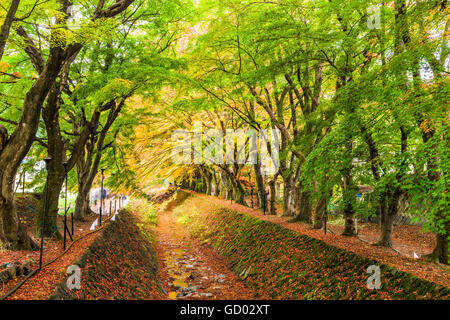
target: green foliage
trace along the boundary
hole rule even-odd
[[[137,0],[118,17],[93,19],[96,7],[89,2],[72,0],[75,15],[69,17],[61,11],[60,2],[55,0],[40,2],[23,0],[20,6],[0,64],[0,121],[11,134],[20,120],[25,93],[31,88],[39,72],[29,57],[28,42],[19,30],[26,32],[45,60],[54,46],[66,48],[76,44],[82,45],[82,49],[70,65],[67,82],[61,95],[58,120],[62,138],[67,145],[67,158],[71,156],[81,131],[97,112],[101,113],[97,133],[107,124],[111,104],[124,104],[105,138],[100,167],[108,167],[107,186],[113,189],[143,191],[142,172],[149,176],[158,167],[154,180],[193,178],[194,166],[176,166],[168,160],[172,145],[167,142],[173,129],[190,128],[194,120],[201,120],[213,128],[228,127],[243,129],[284,128],[280,153],[280,170],[275,174],[285,181],[299,173],[295,184],[309,194],[314,206],[324,199],[341,210],[344,206],[352,208],[353,214],[363,216],[373,214],[377,208],[394,204],[397,194],[405,196],[409,204],[405,213],[424,223],[426,230],[448,235],[449,217],[448,213],[449,147],[448,104],[449,88],[448,65],[448,10],[439,0],[411,2],[402,10],[400,1],[382,3],[370,0],[284,0],[265,2],[242,0],[213,1],[167,0]],[[47,156],[47,132],[42,122],[36,134],[39,142],[33,144],[21,169],[30,173],[36,170],[31,164]],[[380,7],[380,27],[371,28],[368,23],[372,16],[368,10],[373,4]],[[359,202],[354,197],[361,186],[369,186],[373,191],[369,199]],[[42,168],[29,186],[41,191],[44,173]],[[77,171],[69,173],[69,186],[74,191],[77,183]],[[145,148],[138,133],[144,126],[148,126]],[[0,8],[0,25],[6,15],[6,5]],[[143,149],[148,149],[153,156],[148,158]]]

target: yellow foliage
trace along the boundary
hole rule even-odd
[[[184,288],[188,286],[189,285],[185,284],[187,283],[182,280],[177,279],[177,281],[176,279],[173,283],[174,286],[178,286],[182,288]]]
[[[181,256],[184,254],[184,250],[180,249],[175,249],[174,252],[176,255]]]
[[[0,72],[7,72],[10,66],[8,63],[4,62],[0,62]]]
[[[431,132],[434,131],[434,127],[432,125],[430,120],[429,119],[425,119],[420,125],[420,130],[425,133]]]

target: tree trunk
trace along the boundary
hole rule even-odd
[[[256,206],[258,206],[261,208],[263,208],[265,200],[265,190],[264,181],[263,177],[261,173],[261,167],[259,162],[258,161],[253,165],[254,170],[256,183],[257,189],[256,188],[257,196],[257,202]]]
[[[295,188],[294,177],[295,176],[291,175],[285,179],[284,185],[284,189],[283,216],[294,217],[295,215]]]
[[[275,181],[276,177],[269,182],[270,194],[270,207],[268,211],[270,215],[275,215],[277,214],[275,205],[276,201],[276,188]]]
[[[230,179],[231,181],[232,186],[233,198],[235,202],[242,205],[247,206],[247,204],[245,200],[245,191],[240,182],[241,181],[239,181],[235,179]]]
[[[388,247],[392,247],[392,238],[393,224],[394,218],[397,214],[398,210],[401,193],[399,186],[392,193],[388,191],[387,193],[382,196],[380,224],[381,230],[381,237],[378,243],[379,245]]]
[[[312,223],[312,207],[309,195],[309,193],[303,190],[301,184],[299,185],[300,191],[299,207],[300,206],[299,212],[297,216],[295,216],[294,221],[300,221],[308,223]]]
[[[36,249],[37,246],[31,239],[28,235],[25,228],[19,221],[13,199],[13,192],[2,187],[2,196],[4,193],[7,197],[3,197],[2,202],[0,205],[1,210],[0,221],[0,237],[1,247],[8,250],[25,250]],[[12,196],[8,197],[10,193]]]
[[[346,205],[344,208],[343,215],[345,225],[344,228],[342,235],[347,236],[356,236],[356,230],[353,216],[354,214],[352,207],[350,205]]]
[[[113,100],[104,104],[110,106],[110,110],[106,121],[98,137],[93,133],[86,145],[86,149],[82,148],[79,152],[81,153],[77,159],[78,185],[79,191],[77,196],[74,217],[78,220],[83,220],[85,215],[91,212],[89,204],[89,193],[98,170],[104,148],[104,141],[111,126],[119,114],[124,103],[127,97],[123,97],[122,101],[118,105]],[[91,119],[91,129],[95,132],[97,127],[98,121],[93,124]],[[98,115],[101,113],[95,113]]]
[[[6,46],[6,42],[9,36],[11,26],[14,20],[15,15],[17,10],[19,6],[20,0],[12,0],[10,8],[9,8],[3,24],[0,29],[0,62],[1,60]]]
[[[277,202],[278,201],[282,199],[281,196],[281,183],[276,183],[276,190],[275,190]]]
[[[213,170],[212,175],[214,182],[214,196],[219,196],[220,192],[219,183],[215,170],[214,172]]]
[[[347,236],[356,236],[356,230],[354,220],[354,203],[356,195],[356,191],[355,187],[352,182],[352,179],[350,171],[344,176],[343,187],[343,216],[345,225],[342,235]]]
[[[48,96],[46,106],[41,113],[46,127],[48,144],[48,155],[52,160],[50,161],[48,175],[48,186],[43,190],[48,192],[47,200],[44,193],[41,198],[38,211],[36,228],[35,232],[37,236],[41,236],[43,216],[44,215],[45,201],[47,201],[47,211],[45,218],[44,231],[44,236],[47,237],[53,236],[57,239],[61,239],[61,235],[57,230],[57,222],[59,197],[64,181],[65,173],[63,163],[66,159],[66,148],[62,139],[59,126],[60,90],[59,83],[55,83]],[[61,80],[62,84],[65,81]]]
[[[450,223],[448,220],[448,213],[442,210],[438,212],[435,219],[443,222],[444,226],[444,233],[436,233],[436,245],[431,256],[433,259],[445,264],[449,265],[448,252],[448,243],[450,235]],[[427,160],[428,178],[431,181],[435,183],[441,179],[443,179],[442,171],[439,167],[439,161],[437,156],[432,156]],[[422,139],[425,144],[432,138],[435,133],[433,129],[432,131],[424,132],[422,134]],[[437,149],[437,145],[433,143],[432,147],[433,151]],[[443,139],[446,139],[448,145],[449,138],[444,136]]]
[[[299,213],[296,218],[297,221],[302,221],[307,223],[311,223],[312,221],[312,207],[311,202],[309,198],[309,193],[303,190],[300,194],[300,208]]]
[[[84,221],[84,220],[87,214],[88,215],[92,213],[92,211],[90,207],[89,194],[90,190],[90,186],[83,183],[79,184],[79,188],[75,206],[74,219],[75,219],[79,221]]]
[[[45,187],[39,205],[35,233],[37,236],[41,236],[42,226],[42,220],[44,212],[45,200],[45,189],[48,188],[47,205],[47,211],[45,216],[44,231],[44,237],[54,237],[57,239],[62,239],[61,235],[57,229],[57,222],[59,198],[60,192],[62,188],[64,181],[64,170],[62,167],[62,172],[60,169],[49,170],[48,183]],[[61,163],[56,163],[56,161],[51,161],[49,166],[57,167],[62,166]]]
[[[227,173],[222,169],[220,169],[220,179],[222,183],[221,193],[222,197],[226,199],[227,200],[231,200],[232,198],[232,184],[230,179]]]
[[[436,234],[436,246],[433,251],[432,256],[438,261],[447,265],[449,264],[449,243],[448,236],[450,233],[447,226],[446,234]]]
[[[82,149],[78,158],[77,157],[76,166],[78,181],[78,192],[75,205],[74,215],[74,219],[80,221],[84,221],[85,216],[92,213],[89,202],[89,194],[92,184],[94,177],[91,177],[91,168],[93,159],[95,143],[95,138],[93,135],[90,140],[86,143],[86,147]]]
[[[206,168],[199,166],[199,171],[202,178],[203,184],[203,190],[207,195],[211,195],[212,191],[212,185],[211,187],[212,179],[211,175],[210,173],[207,168]]]
[[[212,193],[212,187],[211,180],[209,176],[210,175],[206,175],[205,179],[206,181],[206,193],[207,195],[211,195]]]
[[[379,245],[387,247],[392,247],[392,236],[393,222],[394,216],[388,214],[387,206],[383,205],[381,207],[380,223],[381,231],[381,236],[379,241],[378,244]]]
[[[91,188],[100,164],[101,153],[97,153],[97,155],[94,161],[86,161],[85,167],[79,169],[84,170],[85,174],[78,181],[78,191],[75,208],[74,217],[77,220],[83,221],[86,215],[90,213],[91,211],[89,203],[89,193]]]
[[[313,228],[316,229],[321,229],[323,226],[323,218],[326,204],[326,200],[324,196],[323,198],[320,199],[315,209],[314,216],[314,223]]]
[[[206,194],[207,194],[207,181],[205,177],[201,176],[201,183],[200,192]]]
[[[20,121],[4,148],[0,149],[0,168],[2,168],[0,175],[0,240],[5,248],[12,249],[31,249],[33,245],[31,240],[25,232],[19,232],[22,228],[20,227],[18,218],[13,201],[14,180],[19,166],[22,161],[28,152],[34,140],[39,124],[41,108],[44,101],[61,68],[63,57],[63,50],[58,47],[52,47],[48,60],[43,70],[39,76],[25,96]]]
[[[87,148],[88,149],[87,153],[88,153],[87,159],[85,158],[84,151],[78,160],[76,165],[77,169],[78,179],[78,192],[75,205],[74,218],[79,221],[85,221],[85,216],[91,214],[92,210],[90,208],[89,194],[92,184],[92,182],[89,176],[91,167],[92,159],[92,148],[90,143]]]
[[[353,219],[355,211],[355,205],[357,189],[353,180],[352,172],[353,168],[353,161],[352,163],[353,155],[353,138],[348,135],[348,139],[345,144],[346,150],[343,161],[345,162],[344,167],[342,171],[343,181],[342,179],[343,202],[343,206],[344,230],[342,235],[347,236],[356,236],[356,231],[355,224]]]
[[[294,190],[295,196],[295,201],[294,206],[296,211],[298,212],[300,208],[300,206],[301,190],[299,186],[295,186],[295,192]]]

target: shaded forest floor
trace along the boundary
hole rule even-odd
[[[37,275],[31,278],[11,296],[8,298],[13,300],[30,299],[47,299],[54,290],[57,283],[62,280],[66,273],[67,267],[91,245],[99,233],[94,233],[87,236],[78,241],[60,258],[48,266],[43,268]],[[25,194],[24,196],[18,195],[15,199],[17,211],[21,222],[26,226],[28,233],[35,243],[39,245],[40,239],[35,235],[36,215],[39,200],[37,196],[33,194]],[[0,271],[6,267],[19,263],[29,265],[33,271],[39,266],[39,260],[40,250],[33,251],[29,250],[13,251],[4,250],[0,249]],[[51,238],[44,240],[44,245],[43,264],[53,260],[64,251],[63,246],[63,241]],[[86,217],[84,221],[74,221],[74,237],[75,239],[89,233],[92,223],[96,220],[98,216],[91,215]],[[22,277],[17,277],[5,283],[0,282],[0,296],[6,293],[24,279]],[[62,235],[63,225],[63,216],[58,216],[57,222],[58,230]],[[67,248],[71,242],[69,236],[67,236]],[[106,219],[106,215],[101,215]]]
[[[36,226],[36,222],[37,210],[39,202],[38,196],[34,194],[27,194],[23,195],[17,195],[15,201],[17,212],[20,220],[27,230],[28,234],[37,245],[40,245],[40,238],[37,237],[35,232]],[[39,250],[34,251],[28,250],[12,251],[0,250],[0,266],[1,266],[7,263],[23,263],[28,261],[36,262],[39,258]],[[51,259],[57,254],[62,251],[63,245],[62,241],[51,238],[44,240],[45,259]],[[76,237],[88,231],[96,217],[92,216],[88,216],[84,221],[74,221],[74,231]],[[57,216],[57,223],[58,231],[62,236],[63,226],[63,216]],[[67,243],[71,242],[69,236],[67,236]],[[69,229],[70,227],[70,221],[68,221]]]
[[[224,207],[259,218],[260,219],[273,222],[300,234],[309,236],[316,239],[322,240],[331,245],[350,251],[366,258],[373,259],[402,271],[410,273],[418,277],[450,288],[450,273],[448,267],[440,265],[421,259],[414,259],[411,253],[415,250],[416,253],[429,253],[433,246],[432,234],[421,232],[420,227],[414,226],[398,226],[394,227],[394,246],[399,252],[393,250],[388,248],[380,247],[362,241],[355,237],[340,236],[343,227],[331,225],[331,229],[335,234],[327,233],[325,235],[323,230],[317,230],[312,228],[312,226],[305,223],[294,223],[288,222],[288,218],[279,216],[269,215],[264,215],[262,211],[231,202],[231,201],[186,190],[186,192],[190,193],[205,201],[204,205],[207,211],[212,203],[216,206]],[[360,230],[360,237],[369,242],[375,242],[378,238],[378,228],[372,222]]]
[[[395,225],[393,229],[392,239],[393,241],[393,247],[400,255],[414,259],[414,252],[420,257],[432,253],[433,250],[436,244],[436,238],[433,233],[423,231],[421,226],[414,225]],[[359,219],[357,224],[358,236],[361,240],[374,244],[380,239],[381,233],[381,229],[379,224],[372,222],[366,222]],[[342,216],[331,216],[331,218],[328,222],[327,229],[331,234],[340,235],[344,229],[344,222]],[[282,203],[277,202],[276,205],[277,216],[280,217],[283,212],[283,207]],[[297,222],[308,228],[310,227],[307,223]],[[246,200],[248,204],[252,203],[250,197],[247,197]]]

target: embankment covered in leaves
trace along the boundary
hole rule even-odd
[[[67,278],[59,285],[53,299],[158,299],[162,296],[160,287],[157,278],[157,258],[154,246],[154,236],[149,217],[150,212],[143,211],[141,206],[136,209],[132,204],[131,209],[123,209],[114,221],[110,221],[108,225],[85,253],[74,262],[81,268],[81,290],[68,290],[66,284]]]
[[[409,274],[333,246],[319,240],[293,232],[279,225],[224,208],[211,208],[207,213],[201,205],[196,206],[201,199],[189,197],[182,205],[175,210],[179,216],[179,221],[187,226],[194,235],[211,244],[220,254],[229,258],[234,271],[253,287],[257,296],[261,298],[278,299],[450,299],[450,292],[448,288],[415,277]],[[381,289],[367,289],[367,280],[369,276],[366,269],[373,264],[381,268]]]

